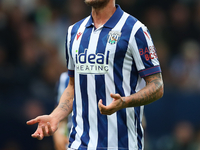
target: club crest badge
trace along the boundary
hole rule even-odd
[[[108,43],[112,45],[117,43],[120,39],[121,36],[121,32],[117,31],[110,31],[108,35]]]

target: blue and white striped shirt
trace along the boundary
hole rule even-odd
[[[69,76],[73,76],[75,80],[75,93],[73,105],[72,119],[73,123],[70,134],[69,147],[73,149],[86,150],[143,150],[144,148],[143,131],[141,123],[143,114],[143,106],[122,109],[111,115],[101,115],[98,108],[98,101],[102,99],[104,105],[108,105],[113,101],[109,93],[117,93],[123,96],[128,96],[137,92],[146,85],[145,84],[143,77],[161,72],[161,71],[152,39],[145,25],[132,16],[124,12],[119,5],[116,5],[117,9],[111,18],[102,26],[95,29],[91,15],[69,27],[66,42],[66,55],[68,72]]]

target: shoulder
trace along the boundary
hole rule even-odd
[[[137,18],[129,14],[125,12],[127,14],[128,14],[128,18],[127,21],[128,21],[134,25],[137,21],[139,21]]]
[[[124,11],[124,15],[128,16],[126,20],[126,24],[125,22],[126,28],[124,29],[129,29],[133,31],[134,32],[138,31],[140,28],[146,27],[142,22],[135,17],[125,12]]]
[[[91,16],[87,16],[89,17],[86,17],[83,19],[75,23],[74,24],[69,26],[68,31],[69,33],[69,31],[73,33],[76,32],[77,32],[77,31],[82,23],[85,22],[83,21],[87,19]]]
[[[126,22],[127,26],[131,28],[132,32],[130,33],[134,35],[138,32],[143,32],[143,30],[146,31],[147,29],[148,28],[144,25],[146,24],[144,24],[139,20],[133,16],[132,15],[128,15],[130,16],[128,17]]]

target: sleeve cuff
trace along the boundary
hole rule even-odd
[[[161,70],[160,66],[155,66],[150,68],[149,68],[139,71],[140,76],[143,78],[150,75],[158,73],[162,72],[161,71]]]
[[[74,70],[68,70],[68,76],[70,77],[74,77]]]

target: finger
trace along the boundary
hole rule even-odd
[[[35,133],[31,135],[33,138],[37,138],[38,140],[42,140],[43,139],[43,135],[37,134],[39,133]]]
[[[48,135],[52,135],[53,133],[50,122],[47,122],[48,131]]]
[[[38,140],[42,140],[44,136],[42,135],[38,135],[37,138]]]
[[[33,138],[38,138],[36,137],[40,134],[35,133],[31,135]]]
[[[33,138],[37,138],[38,140],[42,140],[44,136],[43,133],[42,128],[43,127],[38,125],[37,130],[31,135]]]
[[[45,136],[49,136],[47,132],[46,131],[44,124],[41,128],[42,128],[43,135]]]

